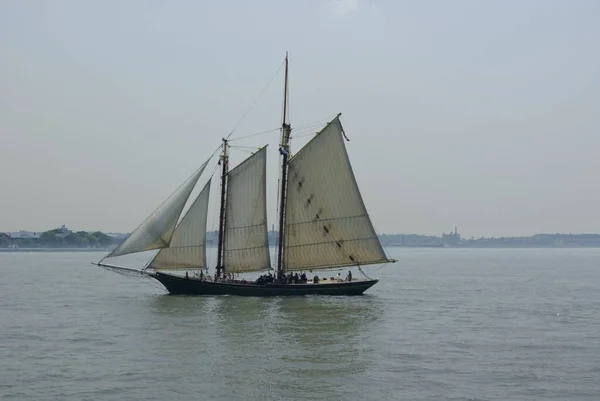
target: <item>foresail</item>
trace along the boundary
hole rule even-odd
[[[130,236],[106,257],[114,257],[128,254],[162,248],[168,246],[171,240],[175,227],[183,209],[196,183],[203,172],[208,162],[208,160],[197,170],[162,204],[149,216],[142,223]]]
[[[150,263],[148,267],[157,270],[169,270],[203,268],[206,267],[206,229],[211,180],[209,180],[196,199],[175,229],[172,238],[168,247],[161,249]]]
[[[353,173],[344,142],[341,122],[337,118],[330,123],[289,161],[284,250],[284,269],[289,270],[309,270],[379,263],[383,263],[388,261],[370,220]]]
[[[226,213],[224,244],[224,268],[226,273],[259,271],[270,268],[270,257],[268,245],[268,233],[266,209],[266,146],[258,151],[228,173],[227,184]]]

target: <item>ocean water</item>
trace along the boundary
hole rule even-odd
[[[0,253],[0,400],[13,400],[397,400],[600,400],[600,249],[441,249],[389,248],[397,264],[365,270],[382,281],[361,297],[254,298],[169,296],[160,288],[89,265],[102,257],[100,253]]]

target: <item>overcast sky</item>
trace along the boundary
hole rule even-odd
[[[62,224],[82,230],[131,231],[216,149],[222,137],[230,132],[281,66],[286,50],[290,52],[291,126],[299,128],[315,121],[326,121],[339,112],[350,140],[346,143],[365,202],[378,232],[438,234],[457,225],[463,236],[527,235],[540,232],[600,232],[600,3],[594,0],[420,1],[378,0],[133,1],[52,1],[0,0],[0,230],[46,230]],[[283,76],[281,70],[232,137],[268,130],[280,126]],[[278,131],[237,142],[252,147],[269,143],[269,223],[275,223]],[[296,151],[310,137],[304,135],[291,144]],[[234,163],[248,155],[234,149]],[[209,229],[215,209],[211,205]]]

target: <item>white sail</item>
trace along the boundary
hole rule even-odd
[[[141,224],[130,236],[106,257],[114,257],[128,254],[162,248],[168,246],[171,240],[175,227],[183,209],[196,183],[203,172],[208,162],[207,161],[197,170],[162,204],[149,216]]]
[[[333,267],[338,267],[388,262],[368,215],[355,179],[345,146],[343,136],[343,129],[338,117],[330,123],[289,161],[286,207],[286,219],[284,247],[284,270],[326,269]]]
[[[266,148],[265,146],[228,173],[227,184],[226,212],[223,261],[225,272],[247,272],[263,270],[270,267],[270,257],[268,245],[268,233],[266,209]]]
[[[176,228],[171,239],[169,246],[160,250],[151,262],[148,267],[157,270],[170,270],[183,269],[202,268],[206,267],[206,228],[211,179],[207,183]]]

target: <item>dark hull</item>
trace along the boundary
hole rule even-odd
[[[162,283],[171,294],[202,295],[228,295],[251,296],[293,296],[316,295],[361,295],[369,288],[378,282],[378,279],[373,280],[344,282],[338,282],[314,284],[282,284],[270,283],[262,285],[253,284],[229,283],[224,283],[208,281],[202,281],[196,278],[188,278],[157,272],[150,275],[152,277]]]

